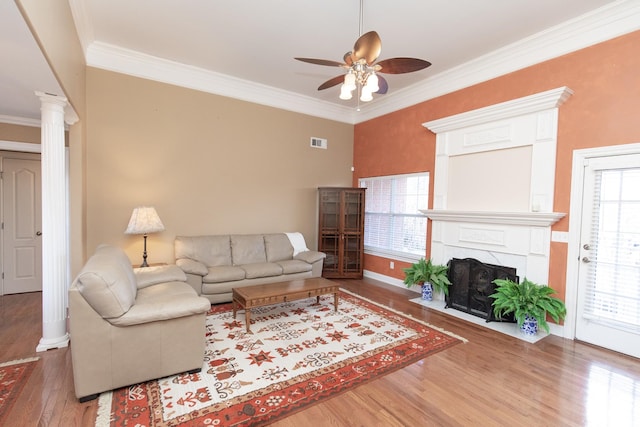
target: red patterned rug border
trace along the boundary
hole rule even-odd
[[[30,357],[32,358],[18,359],[0,363],[0,370],[4,370],[9,371],[13,369],[14,373],[18,375],[15,379],[17,381],[11,387],[10,389],[5,390],[4,387],[7,381],[7,377],[4,375],[0,376],[3,380],[0,384],[0,425],[3,425],[4,418],[7,416],[36,366],[34,362],[38,361],[40,357]]]

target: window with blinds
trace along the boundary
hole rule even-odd
[[[410,174],[367,178],[359,179],[359,186],[367,189],[365,204],[365,252],[385,256],[389,256],[410,261],[416,260],[426,255],[426,241],[427,217],[423,214],[418,209],[428,209],[429,173]]]
[[[591,223],[591,252],[588,274],[584,316],[592,321],[598,322],[614,328],[640,334],[640,169],[628,169],[596,171]]]

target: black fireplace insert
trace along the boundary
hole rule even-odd
[[[494,292],[496,285],[492,282],[496,279],[509,279],[519,283],[515,268],[484,263],[472,258],[458,259],[453,257],[448,264],[448,277],[451,282],[445,308],[452,308],[475,315],[489,321],[516,322],[512,314],[499,318],[494,315],[492,303],[494,299],[489,297]]]

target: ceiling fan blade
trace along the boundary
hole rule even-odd
[[[344,82],[344,75],[339,75],[325,82],[321,85],[318,87],[318,91],[326,89],[334,86]]]
[[[381,40],[376,31],[371,31],[359,37],[355,44],[351,57],[354,63],[363,58],[370,65],[379,57],[381,50]]]
[[[344,66],[345,64],[336,61],[320,59],[308,58],[301,58],[297,57],[293,59],[295,59],[300,61],[314,64],[318,65],[331,66]]]
[[[432,64],[427,61],[415,58],[390,58],[379,62],[375,65],[381,67],[377,72],[392,74],[398,74],[414,72],[428,67]]]
[[[379,88],[377,92],[376,90],[376,93],[381,94],[386,94],[388,90],[388,83],[385,78],[380,75],[377,75],[378,79],[378,86]]]

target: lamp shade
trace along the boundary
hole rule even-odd
[[[125,234],[146,234],[158,232],[165,230],[165,228],[154,207],[136,207],[133,211],[128,225]]]

